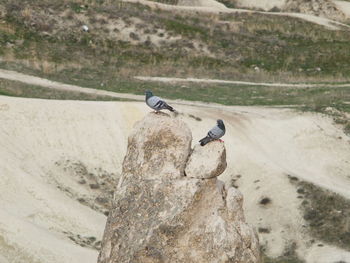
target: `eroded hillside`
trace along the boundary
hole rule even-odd
[[[0,100],[0,158],[1,179],[0,204],[2,211],[0,218],[0,254],[10,263],[33,262],[54,263],[62,262],[62,254],[65,262],[96,262],[111,193],[120,175],[122,161],[125,155],[127,138],[135,122],[150,111],[144,103],[134,102],[90,102],[39,100],[3,97]],[[244,196],[244,208],[247,221],[258,230],[262,252],[272,258],[283,259],[300,258],[312,263],[323,257],[325,262],[345,261],[350,259],[348,243],[347,216],[350,212],[348,205],[349,193],[349,139],[331,119],[320,114],[312,113],[301,114],[292,110],[250,107],[225,107],[215,108],[174,105],[180,112],[179,118],[187,123],[193,132],[193,146],[215,122],[218,116],[225,120],[227,132],[224,138],[227,152],[227,170],[219,177],[228,184],[239,188]]]
[[[5,1],[0,4],[1,16],[0,36],[1,52],[1,66],[76,84],[93,87],[116,89],[121,80],[127,80],[136,75],[148,75],[190,77],[204,77],[229,79],[282,80],[294,81],[307,80],[346,80],[350,70],[349,63],[349,45],[350,35],[348,29],[340,26],[338,30],[331,30],[326,27],[297,18],[267,14],[239,12],[231,13],[206,13],[156,9],[136,3],[116,2],[86,3],[82,1],[31,1]],[[89,32],[83,31],[82,25],[88,25]]]

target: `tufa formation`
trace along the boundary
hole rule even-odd
[[[245,263],[251,263],[260,262],[258,239],[254,231],[245,221],[242,205],[243,198],[240,192],[234,188],[227,186],[216,178],[226,169],[226,156],[224,144],[216,141],[210,143],[204,147],[196,147],[192,153],[191,148],[192,135],[186,124],[163,113],[159,114],[150,113],[144,119],[137,123],[128,140],[128,148],[123,164],[123,172],[114,195],[113,206],[108,216],[98,263],[222,263],[226,262]]]

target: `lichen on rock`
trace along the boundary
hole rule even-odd
[[[190,146],[192,138],[191,133],[187,126],[181,121],[164,114],[152,114],[147,115],[144,119],[137,124],[129,138],[128,149],[123,165],[123,173],[115,193],[112,209],[109,214],[102,243],[102,248],[98,259],[98,263],[125,263],[129,262],[146,263],[150,262],[179,263],[212,263],[235,262],[240,263],[259,262],[259,252],[258,239],[252,228],[245,222],[242,205],[243,200],[242,196],[238,190],[227,186],[216,178],[202,179],[204,177],[191,178],[184,175],[184,169],[191,153]],[[225,163],[222,167],[226,167],[226,159],[223,154],[222,146],[216,146],[214,141],[213,148],[217,147],[222,151],[213,151],[215,159]]]

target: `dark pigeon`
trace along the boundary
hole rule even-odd
[[[151,91],[146,91],[146,96],[145,100],[147,105],[151,108],[157,112],[158,112],[161,110],[166,109],[172,112],[176,111],[170,106],[162,99],[156,96],[155,97]]]
[[[211,141],[220,139],[225,133],[225,126],[222,120],[218,119],[220,120],[217,120],[217,125],[211,129],[208,133],[206,137],[205,137],[199,141],[201,146],[203,146],[210,142]]]

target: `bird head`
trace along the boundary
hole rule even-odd
[[[146,100],[154,95],[153,94],[151,91],[147,90],[145,93],[146,96]]]
[[[223,120],[219,119],[218,121],[217,119],[217,125],[220,129],[225,130],[225,126]]]

